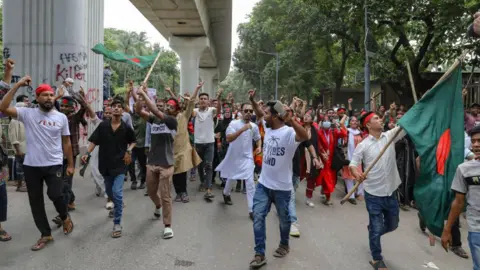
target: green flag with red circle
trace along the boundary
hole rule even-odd
[[[143,56],[135,56],[129,55],[119,52],[114,52],[107,49],[103,44],[99,43],[92,48],[92,51],[114,61],[132,64],[143,69],[151,66],[154,62],[159,52],[151,55]]]

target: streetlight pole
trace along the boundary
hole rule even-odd
[[[253,73],[258,74],[260,81],[259,92],[260,100],[262,100],[262,77],[261,72],[253,70],[249,70],[247,71]]]
[[[365,39],[364,43],[365,51],[365,56],[364,81],[365,79],[364,88],[364,96],[366,107],[366,112],[370,110],[370,69],[369,61],[368,48],[368,30],[369,32],[368,25],[368,17],[367,0],[365,0],[364,5],[365,13],[364,18],[365,16],[364,28],[365,26]]]
[[[257,52],[260,53],[275,56],[276,58],[276,75],[275,92],[275,99],[278,100],[278,83],[279,65],[279,56],[278,52],[273,52],[275,53],[259,51]]]

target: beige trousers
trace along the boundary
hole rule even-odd
[[[147,173],[146,177],[147,191],[150,198],[157,207],[162,207],[163,221],[165,225],[171,225],[172,221],[172,202],[171,193],[172,177],[174,170],[174,166],[166,167],[150,165],[147,165]]]

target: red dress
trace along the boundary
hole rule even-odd
[[[316,180],[316,185],[322,185],[323,189],[323,193],[326,195],[333,193],[335,187],[336,181],[336,172],[332,168],[332,162],[335,149],[338,143],[339,139],[347,137],[347,129],[343,127],[340,129],[329,129],[327,132],[323,129],[318,130],[318,141],[319,149],[329,152],[328,160],[324,159],[323,155],[319,155],[324,165],[324,166]]]

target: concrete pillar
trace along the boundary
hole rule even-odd
[[[58,86],[68,76],[75,80],[75,88],[78,89],[80,85],[87,90],[87,77],[89,46],[87,30],[87,25],[92,25],[95,20],[96,26],[88,30],[103,33],[103,0],[5,0],[3,4],[3,14],[4,26],[3,31],[4,49],[3,53],[5,57],[13,58],[16,62],[13,81],[18,80],[21,76],[28,74],[32,76],[33,88],[43,82]],[[25,87],[24,91],[33,98],[34,93],[28,92]],[[102,6],[101,13],[94,9]]]
[[[218,77],[218,69],[216,68],[201,68],[200,71],[200,76],[201,80],[205,82],[202,91],[208,93],[211,98],[215,98],[214,97],[216,93],[216,89],[214,86],[214,78]]]
[[[186,92],[192,93],[199,81],[199,67],[200,59],[204,50],[209,46],[209,42],[207,37],[198,37],[194,38],[186,37],[180,37],[172,36],[169,41],[171,49],[175,51],[178,55],[180,59],[181,63],[180,76],[180,93],[182,94]]]

